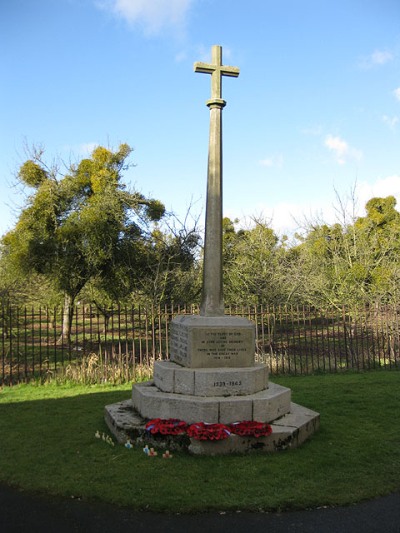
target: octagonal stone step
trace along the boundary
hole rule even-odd
[[[243,368],[191,368],[183,367],[171,361],[156,361],[154,365],[154,385],[163,392],[209,397],[226,396],[240,396],[253,394],[266,389],[268,382],[268,366],[260,364]]]
[[[224,455],[233,453],[274,452],[297,447],[307,440],[319,429],[320,417],[316,412],[294,403],[290,404],[290,412],[276,420],[272,421],[272,434],[266,437],[242,437],[232,434],[228,439],[220,441],[198,441],[192,438],[183,438],[179,436],[164,436],[157,438],[148,433],[145,429],[146,420],[140,416],[133,407],[132,399],[105,406],[105,420],[110,430],[120,444],[124,444],[128,439],[140,446],[147,445],[173,450],[186,450],[195,455]]]
[[[243,420],[255,420],[261,422],[270,422],[288,413],[290,409],[291,397],[291,390],[276,384],[270,383],[267,389],[247,396],[211,397],[204,397],[164,392],[159,390],[152,381],[134,385],[132,391],[133,406],[143,418],[149,419],[158,418],[166,419],[173,418],[183,420],[188,423],[202,422],[227,424]]]

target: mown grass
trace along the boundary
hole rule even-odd
[[[258,454],[242,456],[196,457],[177,452],[171,460],[146,456],[140,448],[129,450],[121,445],[112,446],[94,436],[96,430],[108,433],[103,418],[104,405],[127,399],[130,393],[130,385],[117,386],[25,385],[2,389],[0,395],[0,481],[30,490],[71,497],[103,501],[142,510],[185,512],[212,510],[272,510],[299,509],[324,505],[347,504],[389,493],[400,489],[400,373],[395,371],[378,371],[369,373],[277,378],[273,380],[291,388],[294,401],[321,412],[321,430],[300,448],[273,454]]]

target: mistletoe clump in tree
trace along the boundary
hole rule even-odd
[[[146,265],[143,257],[148,231],[147,225],[151,222],[160,220],[166,210],[160,201],[145,198],[141,193],[128,191],[121,181],[123,171],[128,168],[127,161],[132,149],[126,144],[122,144],[116,152],[98,146],[89,157],[70,167],[65,175],[61,175],[58,168],[46,166],[42,159],[43,151],[37,151],[20,167],[19,178],[23,184],[33,189],[32,193],[28,196],[15,227],[3,237],[3,247],[8,259],[21,274],[37,273],[45,276],[64,296],[63,339],[69,339],[75,299],[89,281],[94,282],[116,294],[129,293],[145,272]]]

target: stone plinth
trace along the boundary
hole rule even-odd
[[[163,392],[155,386],[153,381],[142,383],[133,386],[132,397],[133,408],[144,418],[149,419],[159,418],[166,419],[172,418],[183,420],[187,423],[203,422],[227,424],[244,420],[249,421],[253,420],[268,423],[290,412],[291,394],[290,389],[270,383],[268,388],[259,392],[243,396],[231,396],[225,397],[217,396],[205,397],[181,394]]]
[[[234,453],[238,453],[242,454],[256,451],[267,452],[275,452],[298,447],[318,430],[320,422],[319,414],[311,410],[296,404],[292,403],[290,409],[290,413],[282,417],[275,423],[271,424],[272,430],[272,434],[266,437],[255,438],[253,437],[242,437],[235,435],[231,435],[228,439],[216,442],[191,440],[188,450],[195,455],[225,455]]]
[[[255,331],[254,324],[245,318],[228,316],[214,317],[191,315],[181,315],[172,320],[170,334],[170,360],[184,367],[195,368],[223,368],[230,367],[240,368],[253,366],[255,353]]]
[[[154,385],[163,392],[181,394],[210,397],[225,396],[240,396],[253,394],[261,391],[267,388],[268,380],[268,368],[264,365],[260,364],[245,368],[203,368],[195,369],[183,367],[170,361],[156,361],[154,365]]]
[[[233,453],[268,452],[275,452],[298,447],[318,430],[320,422],[320,416],[316,412],[291,402],[289,412],[271,424],[272,434],[266,437],[257,438],[253,437],[242,437],[232,434],[228,439],[220,441],[200,441],[184,436],[173,437],[169,436],[154,436],[145,431],[146,420],[141,417],[134,408],[131,399],[105,407],[105,422],[119,443],[124,444],[128,439],[140,446],[147,444],[154,447],[172,450],[184,450],[196,455],[224,455]]]

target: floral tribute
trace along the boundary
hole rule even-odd
[[[229,425],[231,432],[239,436],[247,436],[262,437],[270,435],[272,432],[272,427],[268,424],[255,421],[246,421],[242,422],[237,422]]]
[[[188,436],[197,440],[209,440],[214,441],[226,439],[232,434],[244,437],[245,436],[256,437],[256,438],[268,436],[272,433],[272,429],[269,424],[255,421],[245,421],[233,423],[229,425],[214,423],[215,424],[200,422],[189,425],[183,421],[176,419],[151,419],[144,428],[152,434],[171,435],[178,435],[187,434]]]
[[[172,435],[180,435],[186,433],[187,427],[188,427],[186,423],[177,419],[154,419],[148,422],[145,427],[146,430],[153,434]]]
[[[209,424],[201,422],[190,425],[187,430],[187,435],[197,440],[222,440],[227,438],[232,434],[228,426],[221,424]]]

